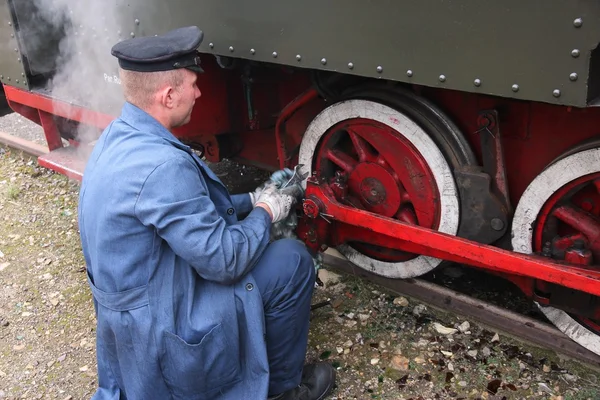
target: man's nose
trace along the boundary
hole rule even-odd
[[[196,97],[195,97],[196,99],[200,97],[201,96],[201,92],[199,88],[196,88]]]

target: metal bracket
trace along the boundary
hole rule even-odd
[[[492,192],[496,194],[506,208],[507,213],[511,215],[513,211],[510,201],[508,185],[505,168],[500,128],[498,114],[496,110],[487,110],[480,112],[477,120],[478,126],[477,132],[480,136],[483,166],[484,171],[492,178]]]

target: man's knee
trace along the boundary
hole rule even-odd
[[[282,263],[285,264],[284,268],[292,274],[295,267],[295,279],[307,279],[313,281],[315,280],[315,269],[312,255],[303,243],[297,240],[291,239],[280,239],[270,244],[272,252],[271,256],[278,260],[278,263]]]

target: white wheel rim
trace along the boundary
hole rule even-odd
[[[452,172],[441,151],[425,131],[408,117],[395,109],[372,101],[362,100],[346,100],[332,105],[324,110],[311,122],[306,131],[302,141],[299,153],[299,163],[304,164],[312,173],[312,159],[317,146],[321,138],[333,125],[346,120],[357,118],[371,119],[387,126],[402,134],[419,152],[430,168],[440,195],[440,219],[438,231],[449,234],[456,235],[458,230],[460,214],[458,196]],[[418,256],[410,260],[402,262],[386,262],[377,260],[362,254],[348,245],[342,245],[337,248],[347,259],[362,268],[383,276],[394,278],[408,278],[418,276],[428,272],[438,266],[442,260],[426,256]]]
[[[512,227],[512,244],[514,251],[529,254],[533,252],[533,231],[535,222],[542,208],[548,199],[565,185],[574,180],[586,175],[599,172],[600,166],[600,149],[596,148],[576,153],[564,158],[549,166],[532,181],[523,194],[515,211]],[[535,302],[537,306],[556,327],[577,343],[600,356],[600,337],[580,324],[565,312],[553,307],[545,307]]]
[[[565,312],[559,309],[552,307],[545,307],[536,302],[535,303],[537,306],[548,319],[562,332],[572,340],[594,353],[600,355],[600,337],[580,324]]]

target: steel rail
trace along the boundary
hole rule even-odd
[[[31,141],[21,138],[2,132],[0,132],[0,143],[4,144],[14,149],[22,151],[33,156],[38,157],[49,152],[47,146],[41,145]]]
[[[476,321],[519,340],[533,344],[598,368],[600,367],[600,356],[579,345],[552,325],[539,321],[471,297],[453,290],[419,279],[392,279],[380,276],[358,267],[343,258],[328,254],[324,254],[323,264],[339,272],[364,279],[398,294],[410,297],[434,307],[448,311]]]

